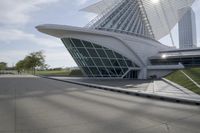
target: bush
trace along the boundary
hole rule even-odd
[[[83,74],[81,71],[82,70],[77,69],[76,70],[72,70],[69,74],[68,76],[74,77],[78,76],[79,78],[81,76],[82,78]]]

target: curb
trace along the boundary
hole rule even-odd
[[[39,77],[49,79],[57,81],[65,82],[73,84],[80,85],[88,87],[90,87],[98,89],[110,91],[124,94],[129,95],[141,97],[153,99],[165,101],[171,102],[184,104],[195,105],[200,106],[200,100],[194,100],[182,98],[178,98],[167,96],[163,96],[155,94],[148,93],[142,92],[133,91],[129,90],[125,90],[120,88],[114,87],[112,87],[100,85],[88,83],[78,82],[77,81],[65,80],[52,78],[50,77],[41,76]]]

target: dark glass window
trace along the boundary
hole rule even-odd
[[[116,61],[118,60],[111,59],[111,61],[112,65],[116,67],[120,66],[118,62]]]
[[[126,62],[129,67],[133,67],[133,63],[129,60],[126,60]]]
[[[78,47],[84,47],[81,41],[77,39],[71,39],[75,46]]]
[[[92,60],[91,58],[87,58],[85,59],[84,59],[88,66],[95,66],[95,65]]]
[[[125,67],[127,67],[126,62],[123,60],[118,60],[118,61],[120,65],[120,66]]]
[[[71,39],[61,39],[67,48],[71,48],[74,47],[74,46],[70,40]]]
[[[85,47],[88,48],[93,48],[93,47],[92,43],[85,41],[81,41],[83,42]]]
[[[128,68],[123,68],[123,71],[125,74],[128,70]]]
[[[106,58],[107,57],[106,54],[103,49],[97,49],[97,51],[100,57]]]
[[[115,58],[115,57],[112,51],[110,50],[106,50],[106,52],[108,56],[108,58]]]
[[[94,49],[88,49],[88,51],[92,58],[93,57],[98,57],[98,55]]]
[[[100,75],[100,74],[97,68],[95,67],[90,67],[88,68],[92,71],[93,75]]]
[[[105,47],[103,47],[99,45],[91,43],[92,42],[83,41],[76,39],[62,39],[62,40],[66,46],[72,56],[76,62],[89,77],[121,77],[128,71],[128,67],[132,67],[133,67],[133,63],[125,57],[124,57],[118,53],[111,50]]]
[[[94,62],[95,62],[96,66],[103,66],[103,65],[102,61],[98,58],[93,58]]]
[[[84,72],[88,75],[92,76],[92,74],[88,68],[87,67],[83,67]]]
[[[112,65],[109,60],[110,59],[102,59],[103,62],[105,66],[112,66]]]
[[[82,56],[83,57],[90,57],[86,50],[84,49],[86,48],[78,48],[78,50]]]
[[[118,68],[115,68],[115,70],[118,76],[119,74],[120,76],[124,74],[123,73],[122,69]]]
[[[109,74],[106,69],[105,67],[99,67],[99,71],[103,74],[101,75],[108,76],[109,76]]]
[[[116,77],[117,75],[114,68],[107,68],[107,69],[109,73],[112,77]]]

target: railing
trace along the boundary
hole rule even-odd
[[[107,8],[106,9],[105,11],[104,11],[99,15],[89,22],[85,27],[86,28],[92,28],[90,27],[94,26],[94,24],[100,20],[102,18],[106,18],[104,17],[108,15],[107,14],[115,9],[117,9],[113,7],[117,7],[117,6],[122,4],[124,1],[125,0],[120,0],[122,1],[115,2],[114,5],[110,6]]]

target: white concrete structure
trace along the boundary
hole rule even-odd
[[[82,10],[98,13],[98,17],[93,20],[84,28],[68,26],[47,24],[38,26],[36,27],[39,31],[56,37],[61,39],[72,56],[85,75],[89,77],[108,78],[128,78],[145,79],[151,77],[161,77],[176,69],[185,68],[182,64],[178,62],[174,64],[167,65],[167,64],[152,65],[150,58],[156,56],[160,56],[159,51],[169,51],[172,49],[156,41],[167,34],[179,20],[178,15],[171,11],[172,8],[176,13],[178,9],[186,6],[190,6],[195,0],[159,0],[159,2],[155,3],[149,0],[103,0]]]
[[[196,23],[195,14],[192,8],[190,7],[187,7],[183,8],[179,10],[179,14],[181,18],[178,24],[179,26],[179,48],[183,49],[184,48],[196,48],[197,46],[197,42],[196,27]],[[187,11],[184,15],[183,16],[183,12],[184,12]]]

